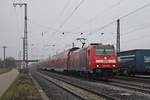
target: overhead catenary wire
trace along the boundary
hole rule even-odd
[[[143,30],[144,29],[150,28],[150,24],[149,25],[146,25],[142,27],[138,27],[139,28],[133,29],[133,30],[120,34],[121,36],[126,36],[126,35],[129,35],[129,33],[132,33],[132,32],[138,31],[138,30]],[[113,33],[112,34],[113,34]],[[114,35],[113,35],[114,36]],[[112,37],[111,38],[112,38]]]
[[[55,31],[53,32],[58,31],[56,32],[67,34],[65,33],[70,34],[75,34],[80,33],[82,32],[78,32],[66,31],[59,31],[56,29],[52,27],[46,26],[38,23],[30,19],[27,19],[27,20],[29,23],[34,25],[40,28],[41,28],[49,30],[45,32],[49,33],[47,32],[50,31]]]
[[[92,18],[83,23],[79,26],[73,29],[74,30],[81,28],[80,26],[83,26],[87,24],[88,23],[90,23],[96,20],[98,16],[102,14],[103,13],[109,12],[108,11],[113,9],[114,8],[120,5],[120,3],[124,0],[120,0],[120,1],[116,3],[105,9],[101,11],[96,15]]]
[[[150,6],[150,2],[149,4],[147,4],[143,6],[132,11],[118,18],[118,19],[122,19],[127,17],[139,11],[141,11],[141,10]],[[96,30],[96,32],[104,29],[112,24],[118,20],[116,18],[116,20],[109,22],[111,23],[106,24],[103,26],[94,30],[95,32]],[[128,34],[135,31],[147,28],[148,27],[150,27],[149,25],[147,26],[145,26],[141,28],[134,30],[131,31],[125,34]],[[86,36],[90,35],[91,34],[87,34]]]
[[[64,13],[67,8],[68,7],[71,0],[68,0],[62,10],[60,14],[60,17],[63,16]]]
[[[30,22],[30,23],[42,28],[47,29],[48,31],[52,30],[50,31],[58,31],[58,29],[52,28],[53,27],[43,25],[36,22],[28,18],[27,21]],[[62,16],[64,13],[70,2],[70,0],[68,0],[64,7],[63,8],[59,16]]]
[[[53,31],[54,31],[58,30],[51,27],[40,24],[28,18],[27,21],[30,23],[42,28],[47,29]]]
[[[81,0],[79,3],[73,10],[65,20],[61,23],[56,31],[51,33],[51,38],[53,35],[53,38],[56,34],[56,33],[60,32],[60,29],[63,28],[63,27],[69,20],[73,15],[80,7],[84,2],[86,0]],[[69,33],[73,33],[75,32],[71,32]],[[61,34],[63,33],[62,31]]]
[[[53,31],[56,31],[52,33],[52,36],[54,33],[60,32],[60,33],[63,33],[64,32],[64,33],[73,33],[73,34],[76,34],[76,33],[81,33],[82,31],[81,32],[72,32],[72,31],[59,31],[65,24],[73,15],[77,9],[78,10],[78,9],[81,6],[81,4],[83,4],[83,3],[85,0],[81,0],[80,3],[74,9],[71,14],[63,22],[59,27],[58,29],[54,29],[52,28],[50,30],[52,29]],[[121,3],[121,1],[123,1],[123,0],[121,0],[108,8],[102,11],[102,12],[105,12],[115,7]],[[61,13],[63,14],[65,10],[66,9],[69,2],[66,3],[66,5],[64,7]],[[94,17],[93,19],[88,20],[91,21],[94,20],[94,18],[96,18],[97,16]],[[104,26],[104,27],[101,28],[104,28],[110,25],[109,24]],[[98,14],[99,15],[100,13]],[[115,22],[115,21],[112,21]],[[110,23],[111,24],[111,23]],[[48,28],[48,27],[47,28]],[[86,31],[85,32],[86,32]]]
[[[147,25],[143,27],[139,27],[130,31],[126,32],[125,32],[119,35],[123,36],[132,32],[144,29],[150,27],[150,25]],[[112,34],[110,38],[114,37],[112,38],[115,40],[114,36],[116,36],[116,35],[115,31],[114,33],[105,29],[106,32],[110,34]],[[138,25],[136,26],[140,26],[142,25]],[[131,26],[130,28],[132,28]]]
[[[56,29],[52,27],[43,25],[36,22],[28,18],[28,20],[27,18],[28,22],[37,26],[44,29],[47,29],[49,31],[45,31],[48,33],[50,31],[58,32],[58,29]],[[68,6],[70,2],[70,0],[68,0],[64,7],[63,8],[59,16],[62,16]],[[66,32],[65,31],[65,33],[66,33]],[[53,34],[52,33],[52,35],[53,35]]]
[[[21,32],[21,28],[23,28],[22,24],[23,24],[21,20],[22,20],[23,16],[23,10],[22,12],[23,9],[22,8],[20,9],[19,10],[20,13],[16,13],[18,12],[17,8],[13,5],[15,7],[13,7],[15,15],[16,22],[17,26],[16,24],[17,28],[17,30],[19,33],[23,33]],[[13,3],[17,2],[15,1],[17,0],[13,0]]]
[[[71,0],[68,0],[63,7],[57,19],[57,21],[52,25],[55,25],[60,19],[61,21],[61,16],[62,18],[66,10],[69,5]]]
[[[114,20],[106,24],[99,28],[95,29],[90,32],[88,32],[90,33],[84,36],[87,36],[94,32],[97,32],[104,29],[109,26],[116,22],[116,20]]]
[[[119,17],[120,19],[126,18],[127,17],[137,12],[138,11],[144,8],[142,7],[138,10],[137,8],[136,10],[132,11],[125,15],[120,17]],[[97,28],[97,30],[96,31],[99,31],[106,28],[106,27],[110,26],[112,24],[117,21],[115,20],[107,24],[106,24],[105,25],[99,28]],[[133,30],[132,31],[130,31],[130,34],[131,32],[134,32]],[[137,29],[135,31],[137,31]],[[55,32],[56,30],[54,30]],[[146,6],[147,7],[147,6]],[[145,8],[145,7],[144,7]],[[60,32],[60,31],[59,32]]]
[[[66,31],[67,32],[63,31],[60,31],[60,30],[66,23],[73,15],[79,8],[83,3],[85,0],[81,0],[78,5],[74,8],[70,15],[62,22],[64,23],[62,23],[58,26],[60,27],[55,30],[53,31],[55,32],[52,32],[50,37],[54,37],[56,34],[56,33],[60,32],[61,34],[65,32],[66,33],[73,33],[74,34],[76,32],[72,32]],[[66,8],[65,7],[65,9],[66,9]]]
[[[150,27],[150,25],[148,25],[138,28],[132,30],[123,34],[120,35],[123,36],[128,35],[128,34],[136,31],[145,29]]]
[[[15,15],[16,19],[17,27],[17,31],[20,32],[20,29],[19,18],[17,14],[16,8],[14,8]]]
[[[128,41],[128,42],[131,41],[132,41],[132,42],[129,43],[133,43],[133,41],[133,39],[135,41],[143,39],[142,40],[145,38],[150,38],[150,35],[145,35],[143,36],[138,37],[131,39],[127,40],[123,40],[122,43],[124,43]]]
[[[81,0],[79,3],[73,10],[70,14],[63,22],[60,26],[59,28],[62,28],[73,15],[79,8],[84,2],[86,0]]]
[[[141,10],[150,6],[150,3],[146,4],[145,5],[134,10],[130,12],[125,15],[122,16],[118,19],[122,19],[131,15]]]
[[[131,15],[141,10],[150,6],[150,3],[146,4],[143,6],[132,11],[124,15],[119,17],[118,19],[122,19]],[[92,30],[95,32],[99,31],[103,29],[104,29],[117,21],[117,19],[114,20],[110,22],[111,23],[106,24],[103,26],[99,28]]]

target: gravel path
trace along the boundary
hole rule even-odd
[[[14,69],[11,71],[0,75],[0,98],[3,94],[14,81],[18,75],[20,73],[15,69]]]

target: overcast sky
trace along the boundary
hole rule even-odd
[[[145,5],[150,3],[150,0],[29,0],[25,1],[21,0],[0,0],[0,47],[7,46],[6,52],[6,56],[12,56],[18,59],[19,51],[23,52],[22,51],[22,42],[21,37],[23,37],[24,7],[13,7],[13,2],[27,2],[28,6],[28,20],[29,52],[29,59],[45,58],[54,54],[57,50],[58,53],[67,49],[71,47],[73,42],[75,42],[75,45],[81,47],[81,43],[75,39],[82,36],[87,38],[86,44],[94,42],[100,42],[106,44],[116,44],[116,22],[115,22],[108,26],[103,29],[100,28],[103,26]],[[135,13],[121,19],[120,18],[121,26],[121,50],[138,49],[136,48],[145,49],[150,49],[150,19],[149,21],[150,15],[150,6],[143,9],[139,10]],[[0,58],[3,58],[3,50],[1,47],[0,52]],[[84,33],[83,35],[80,35],[80,31]],[[54,47],[47,45],[57,45]],[[99,34],[104,32],[104,35]],[[64,31],[64,35],[62,34]]]

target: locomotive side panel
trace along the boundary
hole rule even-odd
[[[87,70],[86,59],[86,48],[82,48],[84,49],[81,49],[80,54],[80,70],[82,71],[86,71]]]

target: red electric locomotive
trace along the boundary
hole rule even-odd
[[[95,44],[91,44],[87,49],[87,54],[86,52],[87,58],[86,57],[87,61],[87,65],[89,69],[90,67],[91,72],[94,74],[102,76],[113,76],[115,71],[116,71],[117,67],[117,55],[116,53],[113,45],[109,45]]]
[[[102,76],[106,77],[109,76],[113,76],[115,71],[117,68],[117,55],[116,53],[113,45],[105,45],[98,43],[92,43],[87,47],[79,49],[80,48],[75,47],[57,55],[53,58],[50,65],[49,66],[50,69],[57,70],[75,72],[84,73],[88,73],[90,75]]]
[[[77,49],[70,51],[68,58],[68,69],[66,70],[72,71],[83,72],[83,73],[85,72],[91,75],[102,76],[113,76],[115,71],[117,68],[117,56],[113,45],[104,45],[96,43],[92,43],[94,44],[90,44],[88,47],[80,49]]]

